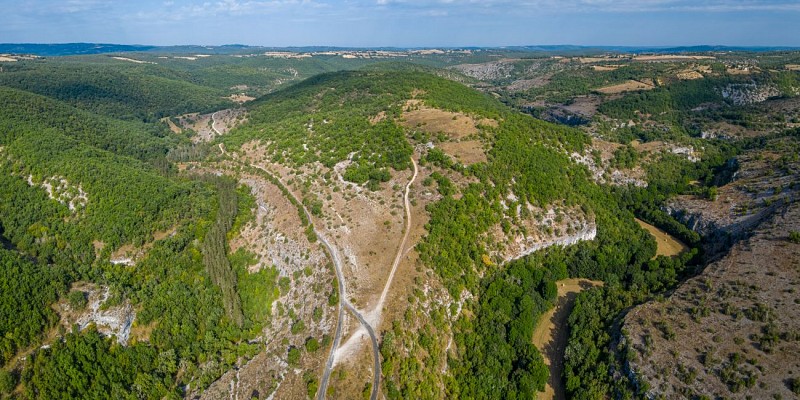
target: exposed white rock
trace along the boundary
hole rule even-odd
[[[729,100],[735,105],[745,105],[763,102],[764,101],[772,97],[779,96],[781,93],[779,89],[772,85],[759,85],[755,82],[747,84],[730,84],[721,90],[721,94],[723,98]]]
[[[104,287],[100,289],[104,292],[90,294],[90,301],[88,310],[78,317],[75,323],[78,324],[79,329],[83,330],[91,324],[95,324],[99,332],[107,336],[115,336],[118,342],[123,345],[127,344],[130,334],[132,325],[136,317],[136,313],[128,300],[120,305],[101,309],[101,306],[108,300],[110,291],[108,287]]]
[[[632,177],[619,170],[613,170],[610,175],[610,179],[612,184],[619,186],[633,185],[637,187],[646,187],[648,186],[647,182],[643,180],[638,178]]]
[[[490,80],[510,77],[512,72],[515,68],[514,64],[502,61],[493,62],[478,64],[463,64],[450,67],[453,69],[457,70],[466,75],[481,80]]]
[[[537,251],[553,246],[567,246],[575,244],[581,241],[593,240],[597,234],[597,228],[595,222],[588,222],[584,227],[574,234],[558,236],[541,241],[536,241],[530,238],[522,239],[518,238],[515,243],[521,250],[513,256],[505,260],[506,262],[523,257]]]
[[[64,177],[56,176],[46,178],[40,182],[35,182],[33,175],[28,175],[27,181],[30,186],[37,186],[43,188],[47,193],[49,198],[57,201],[68,206],[71,211],[76,211],[85,208],[88,203],[88,194],[83,190],[81,185],[76,186],[69,183]]]
[[[131,266],[135,265],[135,260],[129,257],[121,257],[117,258],[112,258],[109,260],[111,264],[118,265],[122,265]]]
[[[697,155],[694,148],[691,145],[686,147],[673,147],[671,150],[672,153],[678,155],[685,155],[689,161],[694,162],[699,162],[700,158]]]
[[[647,182],[630,174],[620,170],[616,169],[610,172],[610,179],[606,180],[606,170],[603,165],[598,165],[590,154],[580,154],[574,151],[569,157],[575,162],[587,166],[591,174],[593,180],[598,183],[603,184],[607,183],[618,186],[622,186],[633,185],[639,187],[647,187]]]

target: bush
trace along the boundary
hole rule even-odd
[[[77,290],[71,291],[68,295],[68,299],[70,306],[73,310],[81,310],[85,308],[88,302],[86,295],[84,292]]]
[[[301,353],[299,349],[295,347],[291,347],[288,351],[287,357],[287,361],[290,366],[296,366],[300,363],[299,362],[301,356]]]
[[[305,323],[301,320],[297,320],[291,327],[291,333],[293,334],[297,334],[305,330]]]
[[[789,240],[793,243],[800,243],[800,231],[790,231],[789,234]]]
[[[304,378],[307,386],[307,393],[309,398],[314,398],[315,395],[318,389],[319,384],[318,383],[316,377],[313,376],[313,374],[306,374]]]
[[[789,384],[790,388],[794,394],[799,395],[800,395],[800,378],[791,378]]]
[[[305,347],[308,352],[314,352],[319,349],[320,345],[318,340],[315,338],[312,337],[308,338],[305,344]]]

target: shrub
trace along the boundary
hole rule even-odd
[[[317,339],[312,337],[311,337],[306,340],[305,347],[308,352],[314,352],[319,349],[320,345]]]
[[[305,323],[301,320],[297,320],[291,327],[291,333],[293,334],[297,334],[305,330]]]
[[[797,395],[800,395],[800,378],[795,377],[795,378],[790,379],[789,386],[793,393]]]
[[[300,363],[299,362],[301,356],[301,353],[299,349],[295,347],[290,347],[288,351],[287,357],[287,361],[290,366],[296,366]]]
[[[74,310],[81,310],[85,308],[88,302],[86,295],[84,292],[77,290],[71,291],[68,295],[68,300],[70,307]]]

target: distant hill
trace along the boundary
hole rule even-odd
[[[194,53],[227,54],[256,49],[266,51],[312,52],[366,50],[400,51],[421,49],[414,48],[378,47],[366,48],[344,47],[314,46],[266,47],[235,44],[218,46],[183,45],[165,46],[82,43],[42,44],[30,43],[0,43],[0,53],[25,54],[32,54],[42,56],[60,56],[152,51],[163,53]],[[703,45],[691,46],[664,47],[650,46],[602,46],[558,45],[527,45],[529,46],[473,47],[467,47],[463,49],[480,50],[508,50],[524,52],[549,53],[555,53],[568,55],[591,54],[609,52],[632,53],[673,53],[696,52],[743,51],[759,52],[796,50],[800,48],[796,47],[736,46]]]
[[[710,45],[682,46],[667,47],[653,46],[587,46],[565,45],[532,45],[528,46],[518,46],[506,47],[505,49],[521,51],[540,52],[570,54],[588,54],[602,52],[641,53],[690,53],[732,51],[760,52],[797,50],[797,47],[778,47],[756,46],[732,46]]]
[[[42,56],[55,56],[76,55],[97,54],[119,52],[146,51],[155,48],[155,46],[129,45],[86,43],[41,44],[23,43],[0,43],[0,53],[31,54]]]

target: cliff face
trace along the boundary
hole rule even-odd
[[[797,336],[800,325],[798,286],[800,282],[800,244],[789,240],[789,232],[800,230],[800,204],[794,203],[762,209],[763,221],[747,238],[736,243],[725,256],[707,266],[702,273],[679,286],[667,299],[644,304],[631,310],[625,318],[623,325],[629,373],[647,389],[647,397],[672,399],[693,398],[703,395],[713,398],[795,398],[787,383],[796,379],[800,346]],[[748,222],[756,223],[757,218],[749,218]]]
[[[771,139],[763,148],[749,150],[729,163],[729,182],[722,181],[714,196],[703,197],[692,195],[677,196],[666,204],[663,210],[703,236],[706,244],[706,253],[713,256],[725,251],[736,241],[746,237],[761,223],[777,211],[800,198],[800,161],[791,157],[785,157],[775,149],[792,153],[797,145],[797,140],[791,137]]]
[[[800,230],[800,161],[797,156],[800,143],[796,137],[789,135],[765,140],[763,145],[742,154],[736,163],[729,164],[729,175],[720,177],[720,187],[708,197],[678,196],[668,203],[664,210],[703,236],[707,254],[712,260],[699,275],[686,281],[664,300],[650,302],[634,308],[624,317],[622,342],[626,347],[628,374],[648,392],[646,397],[675,399],[705,396],[713,398],[794,398],[787,383],[796,378],[797,358],[800,348],[797,338],[800,300],[797,290],[800,283],[800,244],[790,240],[790,232]]]
[[[594,222],[588,222],[582,228],[575,233],[552,237],[553,238],[538,241],[531,238],[517,238],[511,248],[511,252],[506,260],[509,261],[520,258],[539,250],[553,246],[567,246],[575,244],[581,241],[593,240],[596,236],[597,232],[596,226]]]
[[[725,214],[714,210],[714,202],[692,198],[683,198],[671,203],[663,209],[674,218],[702,236],[706,244],[705,249],[708,255],[718,254],[724,251],[737,241],[745,237],[756,227],[775,212],[779,207],[784,206],[789,202],[786,198],[782,198],[768,206],[760,208],[756,211],[748,213],[731,213]]]

